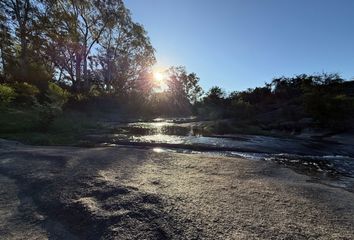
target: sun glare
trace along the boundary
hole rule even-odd
[[[158,69],[154,69],[152,73],[152,79],[154,83],[154,87],[155,92],[164,92],[168,87],[168,76],[165,69],[160,68]]]
[[[163,82],[165,78],[163,73],[159,72],[155,71],[157,72],[154,72],[154,80],[158,83],[163,83]]]

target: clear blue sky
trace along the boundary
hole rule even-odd
[[[313,74],[311,73],[334,72],[339,73],[345,78],[354,78],[354,0],[125,0],[126,6],[132,11],[133,19],[144,25],[156,50],[157,61],[159,66],[182,65],[186,66],[188,71],[195,72],[201,79],[201,85],[206,89],[217,84],[228,91],[235,90],[242,90],[262,85],[277,76],[291,76],[302,73]]]

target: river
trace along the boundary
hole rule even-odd
[[[354,144],[345,144],[334,141],[326,141],[309,138],[289,137],[278,137],[240,134],[226,135],[208,135],[196,130],[195,123],[192,118],[168,119],[158,118],[151,121],[117,122],[113,123],[114,127],[113,133],[101,138],[101,144],[107,146],[131,146],[151,149],[151,151],[158,152],[175,152],[191,154],[196,154],[219,155],[233,157],[240,157],[255,161],[270,161],[292,169],[303,174],[307,174],[314,181],[320,181],[329,185],[337,187],[346,188],[354,185]]]

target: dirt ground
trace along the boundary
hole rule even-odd
[[[133,148],[83,148],[61,147],[33,147],[0,140],[0,239],[200,239],[354,239],[354,192],[313,182],[309,177],[295,173],[274,163],[242,159],[199,155],[158,152]]]

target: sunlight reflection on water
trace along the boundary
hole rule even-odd
[[[354,158],[346,154],[347,150],[344,146],[311,140],[298,139],[294,138],[279,138],[268,136],[236,134],[223,136],[219,135],[213,136],[200,134],[193,126],[182,121],[169,119],[156,119],[152,122],[134,122],[121,125],[119,127],[113,135],[115,144],[124,143],[139,143],[143,147],[145,142],[150,146],[152,146],[151,151],[158,154],[169,153],[204,154],[216,157],[221,156],[236,157],[240,157],[252,160],[264,160],[278,163],[314,177],[314,179],[318,178],[325,179],[332,183],[325,183],[334,185],[351,187],[354,183]],[[196,147],[201,147],[206,150],[198,151],[192,150],[191,146]]]
[[[152,151],[156,153],[161,153],[166,152],[166,150],[162,148],[156,147],[157,148],[153,148]]]
[[[179,136],[169,135],[159,134],[155,134],[155,135],[137,136],[133,136],[132,139],[134,141],[140,142],[159,143],[182,144],[187,142],[185,141],[184,141],[183,137]]]

